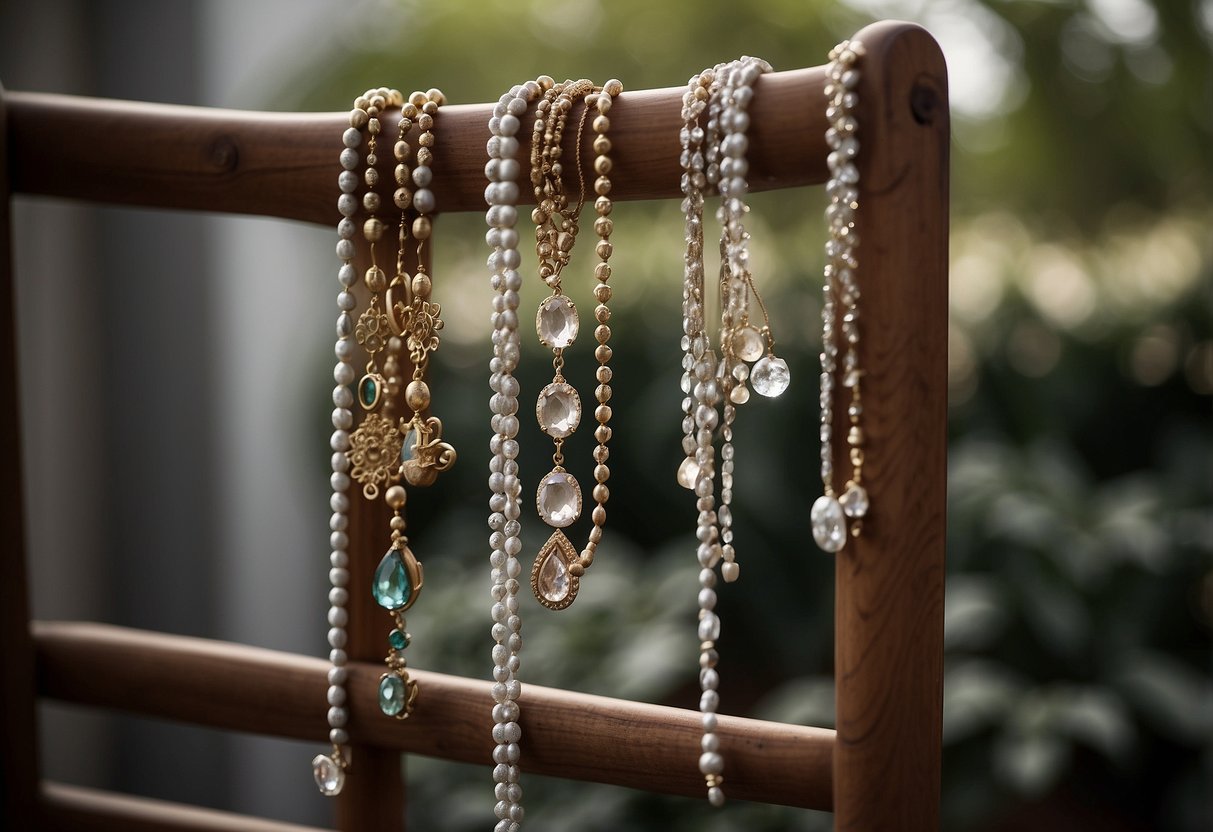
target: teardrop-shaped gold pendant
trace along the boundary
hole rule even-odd
[[[579,588],[579,578],[569,569],[578,559],[576,550],[563,532],[557,529],[541,548],[534,561],[531,577],[531,587],[538,602],[549,609],[556,610],[564,609],[573,603]]]

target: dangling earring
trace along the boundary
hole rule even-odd
[[[489,121],[486,202],[487,243],[493,250],[488,260],[493,292],[493,356],[490,362],[491,414],[490,513],[488,519],[492,587],[493,685],[493,758],[497,818],[507,829],[523,820],[522,791],[519,770],[521,729],[519,721],[521,626],[519,604],[521,488],[518,461],[518,382],[513,375],[521,353],[516,317],[521,286],[519,240],[516,228],[519,172],[517,132],[530,103],[554,83],[547,75],[514,87],[500,99]]]
[[[823,328],[820,434],[823,495],[814,502],[810,515],[812,535],[820,548],[832,554],[844,547],[848,533],[856,538],[860,535],[862,519],[869,511],[869,498],[862,482],[864,432],[861,426],[862,406],[860,388],[863,373],[858,364],[859,288],[856,277],[858,236],[855,232],[855,217],[859,207],[859,172],[854,160],[859,153],[858,124],[854,112],[858,102],[859,59],[866,53],[860,41],[844,41],[831,51],[825,91],[828,100],[826,141],[831,149],[827,159],[830,175],[825,189],[831,200],[826,213],[831,237],[826,244],[822,312]],[[833,405],[838,373],[838,343],[837,320],[840,314],[844,352],[841,385],[849,390],[847,441],[852,472],[840,497],[833,489]]]
[[[411,416],[399,418],[392,431],[397,456],[385,498],[394,515],[391,519],[391,545],[375,571],[373,589],[374,600],[390,612],[395,625],[388,635],[389,651],[385,660],[388,670],[380,677],[379,702],[383,714],[405,720],[412,713],[418,693],[416,681],[409,677],[404,651],[411,642],[403,613],[415,602],[423,586],[423,569],[408,545],[403,514],[407,494],[399,479],[414,487],[431,485],[439,473],[449,469],[457,457],[453,446],[441,441],[442,424],[436,417],[422,418],[422,412],[430,406],[431,394],[424,378],[430,355],[438,347],[441,328],[440,306],[429,301],[433,282],[424,265],[423,249],[432,232],[430,215],[437,205],[431,189],[435,115],[444,98],[440,91],[414,92],[402,107],[399,137],[395,146],[397,188],[394,201],[401,210],[397,273],[388,289],[389,307],[387,317],[397,336],[403,338],[414,371],[403,395]],[[417,240],[418,271],[410,278],[405,271],[408,220],[407,211],[410,201],[418,216],[412,221],[413,238]],[[415,121],[419,131],[415,168],[409,173],[406,134]],[[417,188],[409,197],[409,178]]]
[[[540,604],[552,610],[564,609],[576,599],[581,575],[592,564],[606,518],[605,504],[609,497],[608,443],[610,436],[611,357],[609,321],[611,234],[610,170],[609,109],[622,84],[614,79],[600,89],[585,79],[553,85],[539,102],[532,141],[532,180],[537,206],[531,215],[535,225],[539,275],[553,292],[540,303],[535,324],[540,343],[552,349],[555,375],[538,397],[536,412],[540,427],[554,441],[553,469],[541,479],[536,498],[537,508],[543,522],[556,529],[534,559],[530,586]],[[585,182],[580,155],[582,129],[592,106],[598,113],[591,124],[594,131],[597,254],[600,260],[595,269],[596,360],[596,439],[593,525],[586,545],[579,556],[563,530],[581,516],[582,496],[578,481],[564,469],[563,442],[579,425],[582,409],[579,393],[563,378],[564,351],[578,336],[579,323],[574,303],[562,292],[561,274],[571,257],[585,196]],[[580,192],[576,206],[571,208],[564,188],[561,140],[568,115],[578,97],[585,102],[577,133],[577,168]]]
[[[357,148],[362,142],[364,129],[369,137],[366,167],[362,178],[368,189],[362,203],[370,215],[362,230],[371,247],[374,263],[374,245],[383,231],[375,215],[379,207],[377,192],[376,140],[380,127],[379,116],[386,107],[400,105],[400,92],[379,87],[356,98],[350,114],[350,127],[344,131],[340,162],[338,212],[343,216],[338,226],[337,254],[342,263],[338,273],[339,282],[336,354],[332,447],[331,547],[329,632],[330,662],[328,695],[331,755],[317,755],[312,762],[314,779],[322,794],[333,797],[341,792],[349,764],[346,697],[347,668],[346,637],[348,589],[348,518],[351,469],[357,467],[351,458],[354,394],[349,387],[354,381],[352,337],[358,332],[359,344],[368,339],[365,325],[359,333],[351,314],[357,305],[352,289],[358,280],[354,266],[356,225],[353,219],[360,207],[357,196],[360,160]],[[381,386],[358,384],[359,400],[379,402]],[[377,494],[379,480],[373,477],[369,484]],[[371,268],[367,282],[378,284]],[[376,318],[374,336],[381,332]]]

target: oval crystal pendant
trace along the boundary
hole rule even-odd
[[[312,764],[315,783],[322,794],[326,796],[337,796],[343,788],[345,777],[344,769],[329,756],[321,754],[313,758]]]
[[[381,710],[385,715],[396,716],[403,712],[407,703],[407,692],[404,680],[397,673],[384,673],[380,679],[378,699]]]
[[[536,317],[536,330],[540,341],[543,345],[552,349],[562,349],[571,345],[575,340],[579,331],[579,324],[576,307],[568,297],[562,294],[550,296],[540,303]]]
[[[582,500],[579,484],[574,477],[557,467],[542,479],[537,492],[537,510],[546,524],[555,528],[563,528],[573,523],[580,515]]]
[[[813,504],[810,515],[812,534],[816,543],[822,550],[832,553],[838,552],[845,544],[847,535],[844,511],[839,501],[833,497],[822,495]]]
[[[579,396],[575,388],[564,382],[553,382],[543,388],[537,399],[536,414],[540,427],[552,438],[566,438],[576,430],[581,416],[582,408]]]

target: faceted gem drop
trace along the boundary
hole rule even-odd
[[[790,373],[786,362],[782,359],[768,354],[754,364],[750,376],[750,382],[755,392],[767,397],[776,397],[783,393],[788,387],[790,382]]]
[[[343,788],[345,777],[344,770],[329,756],[321,754],[314,757],[312,763],[314,779],[319,790],[324,796],[337,796]]]
[[[869,507],[869,500],[866,490],[861,486],[852,482],[847,487],[839,500],[847,517],[859,519],[867,514]]]
[[[756,328],[747,325],[739,329],[734,335],[733,346],[737,356],[743,360],[750,362],[755,361],[762,356],[765,348],[765,341],[761,333]]]
[[[388,550],[375,571],[372,590],[376,603],[389,610],[394,610],[405,606],[413,592],[401,550],[394,547]]]
[[[538,396],[536,413],[539,424],[546,434],[554,438],[565,438],[572,434],[578,426],[582,410],[581,402],[575,388],[565,382],[554,382],[544,387]]]
[[[538,589],[543,598],[554,603],[562,601],[568,596],[570,585],[568,571],[559,553],[553,548],[543,561],[538,574]]]
[[[382,675],[380,680],[378,697],[381,710],[385,715],[396,716],[405,709],[407,696],[406,685],[399,675],[392,673]]]
[[[409,643],[408,634],[398,629],[393,629],[389,634],[388,639],[390,646],[396,650],[403,650],[408,647]]]
[[[540,303],[536,318],[536,330],[542,344],[553,349],[562,349],[571,345],[575,340],[579,331],[579,323],[576,308],[572,301],[565,295],[552,295]]]
[[[823,495],[814,502],[810,515],[812,535],[815,541],[822,550],[832,553],[839,551],[846,542],[846,528],[844,511],[839,501],[831,496]]]
[[[542,479],[537,494],[537,509],[543,521],[554,528],[563,528],[573,523],[580,514],[582,497],[579,486],[575,478],[561,470],[555,469]]]

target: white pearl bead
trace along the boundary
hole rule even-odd
[[[331,727],[338,728],[344,728],[348,719],[348,711],[343,707],[335,706],[328,709],[328,722]]]
[[[327,700],[330,705],[335,706],[344,705],[346,698],[346,691],[342,686],[329,686],[327,693]]]

